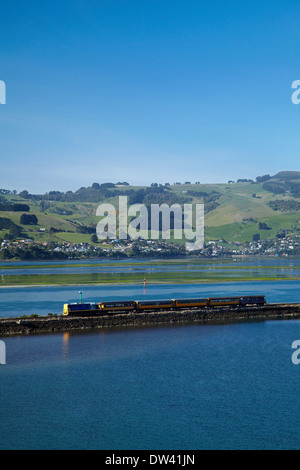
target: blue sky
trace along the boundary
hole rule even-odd
[[[1,4],[0,55],[0,79],[6,82],[6,105],[0,105],[0,136],[1,168],[0,187],[39,193],[51,190],[74,190],[93,183],[125,181],[138,185],[181,181],[226,182],[230,179],[251,178],[268,173],[274,174],[282,170],[299,170],[300,140],[300,106],[291,104],[292,82],[300,78],[300,1],[186,0],[164,0],[32,1],[16,1]]]

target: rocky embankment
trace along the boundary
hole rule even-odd
[[[280,319],[291,319],[300,318],[300,304],[269,304],[259,307],[245,307],[236,309],[230,308],[208,308],[171,311],[149,312],[145,313],[115,314],[93,317],[64,317],[60,316],[56,317],[18,318],[10,318],[0,319],[0,337],[5,337],[19,335],[54,333],[59,333],[71,331],[90,330],[94,330],[104,328],[127,327],[150,326],[156,326],[165,324],[224,323],[253,320]]]

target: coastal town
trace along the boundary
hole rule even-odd
[[[262,256],[283,257],[296,256],[300,254],[300,235],[296,234],[284,235],[272,239],[256,240],[248,242],[228,242],[223,239],[206,241],[202,250],[192,251],[187,251],[184,244],[177,244],[171,243],[161,240],[109,240],[98,243],[84,243],[48,242],[38,243],[30,239],[8,240],[0,240],[0,259],[5,260],[73,259],[80,258],[97,258],[106,257],[125,258],[154,257],[163,258],[193,256],[209,258],[218,258],[236,256]]]

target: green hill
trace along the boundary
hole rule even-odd
[[[283,171],[273,176],[258,177],[256,181],[246,180],[224,184],[186,184],[162,185],[154,184],[150,187],[134,187],[127,184],[117,185],[110,183],[102,185],[95,183],[90,187],[64,193],[55,191],[42,195],[31,195],[26,190],[17,195],[9,191],[0,190],[0,210],[0,220],[9,220],[20,229],[22,238],[31,238],[37,242],[64,241],[72,243],[89,242],[99,220],[95,213],[99,204],[105,202],[113,204],[117,207],[119,195],[127,195],[129,205],[139,203],[149,206],[153,204],[196,203],[205,203],[205,240],[218,240],[223,239],[229,242],[251,241],[254,235],[259,233],[262,240],[272,238],[282,231],[298,231],[300,216],[300,172],[289,172]],[[15,208],[28,206],[27,214],[35,215],[38,222],[34,225],[25,225],[20,223],[20,218],[24,211],[19,211]],[[0,224],[0,238],[21,236],[16,232],[11,234],[8,222]]]

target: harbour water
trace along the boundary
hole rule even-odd
[[[0,449],[56,449],[155,450],[236,449],[300,449],[300,432],[299,425],[300,407],[298,395],[300,368],[291,362],[293,340],[300,339],[300,321],[292,320],[245,323],[225,325],[202,325],[110,330],[98,333],[52,335],[12,338],[6,339],[7,365],[0,366],[1,400]]]
[[[259,449],[300,449],[300,405],[297,392],[300,379],[300,366],[292,363],[292,343],[300,338],[300,320],[278,320],[274,321],[245,322],[222,325],[187,325],[156,327],[107,329],[96,332],[52,334],[11,338],[4,338],[6,350],[6,365],[0,365],[0,449],[81,449],[136,450]],[[251,293],[266,294],[268,302],[300,302],[300,280],[240,282],[194,284],[148,285],[145,290],[142,285],[127,285],[83,286],[84,300],[122,298],[164,298],[225,295]],[[20,304],[25,314],[61,313],[63,302],[78,300],[79,286],[1,287],[0,294],[0,311],[2,317],[20,314]]]

